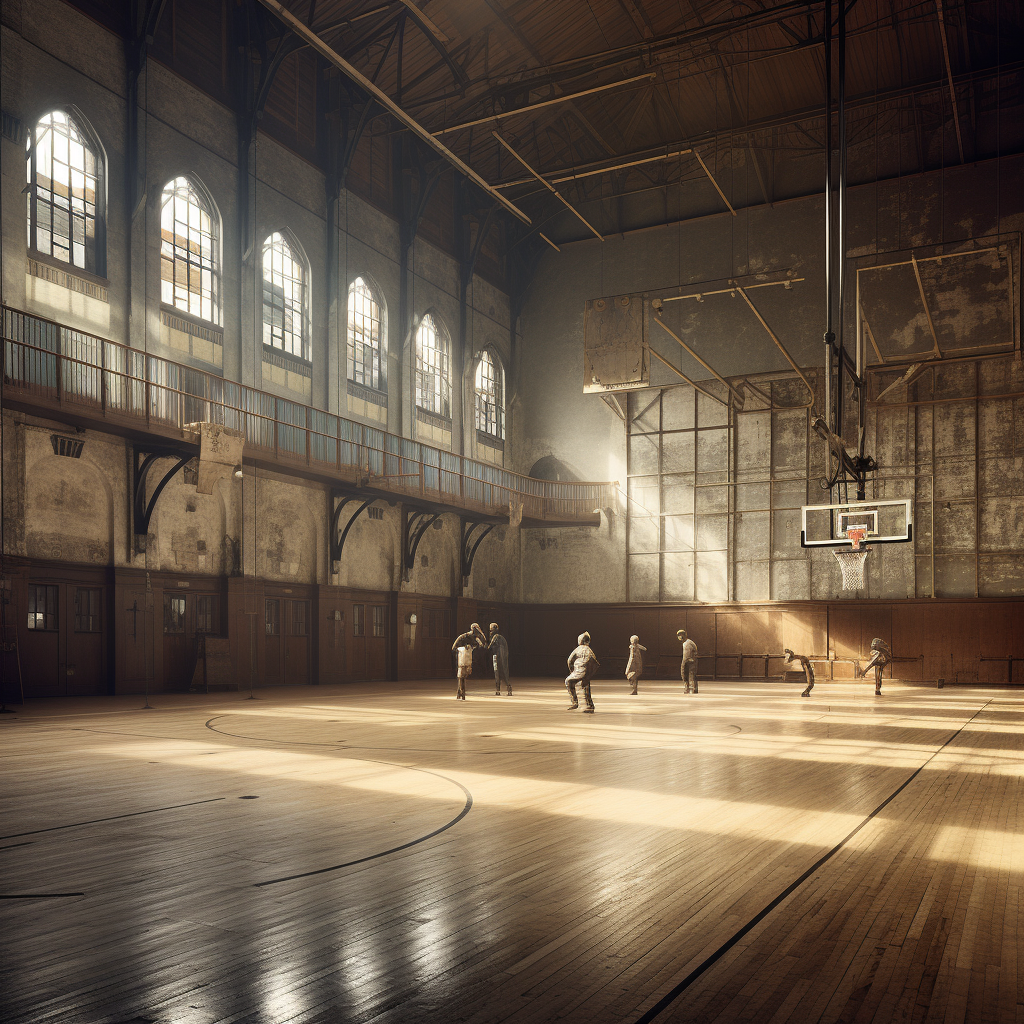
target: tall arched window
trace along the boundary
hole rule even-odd
[[[164,187],[161,199],[161,298],[164,303],[205,321],[217,323],[219,315],[219,264],[218,241],[219,225],[212,204],[188,177],[176,177]]]
[[[505,431],[504,416],[504,393],[502,367],[490,351],[485,349],[481,354],[476,370],[475,379],[475,414],[476,430],[500,440],[504,440]]]
[[[43,116],[29,133],[27,140],[28,246],[39,253],[102,276],[105,272],[105,264],[102,198],[103,160],[98,146],[85,128],[66,112],[57,110]]]
[[[420,409],[448,418],[451,414],[450,345],[447,333],[429,312],[423,318],[416,333],[415,402]]]
[[[350,286],[348,294],[347,365],[347,376],[350,381],[379,391],[386,390],[385,358],[386,346],[383,337],[382,307],[371,288],[362,277],[357,277]]]
[[[307,273],[304,260],[281,232],[275,232],[265,240],[263,248],[263,341],[266,346],[280,350],[306,361],[310,361],[310,346],[307,325]]]

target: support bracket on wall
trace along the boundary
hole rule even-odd
[[[464,582],[471,575],[474,558],[481,543],[497,524],[474,521],[463,519],[461,526],[461,571]]]
[[[177,448],[167,448],[148,451],[137,450],[133,451],[133,524],[136,554],[144,552],[151,519],[160,495],[175,474],[195,458],[195,453]],[[147,484],[157,462],[166,459],[175,459],[174,465],[160,478],[148,500],[146,498]]]
[[[348,520],[343,530],[339,531],[342,512],[347,507],[360,502],[360,498],[349,496],[341,496],[332,513],[330,529],[330,553],[332,565],[332,572],[337,572],[339,568],[344,545],[350,530],[358,517],[378,499],[373,498],[362,501]]]
[[[440,517],[441,513],[435,513],[423,511],[411,511],[403,508],[402,526],[403,574],[407,580],[415,562],[415,557],[418,546],[426,530]]]

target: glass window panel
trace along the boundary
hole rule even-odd
[[[348,380],[378,390],[385,390],[384,357],[386,353],[383,340],[381,307],[372,290],[361,277],[357,277],[350,286],[348,296],[348,346],[347,350]]]
[[[281,233],[275,232],[265,241],[263,251],[263,343],[308,361],[310,357],[310,349],[306,329],[306,268]]]
[[[180,634],[185,632],[185,597],[165,595],[164,602],[164,634]]]
[[[85,134],[65,112],[54,111],[39,120],[27,140],[27,180],[32,187],[28,205],[31,237],[34,224],[35,247],[39,252],[81,268],[96,271],[95,258],[83,243],[86,238],[96,238],[96,212],[94,200],[98,190],[98,161]]]
[[[503,379],[501,366],[489,351],[484,350],[477,365],[475,385],[476,401],[476,429],[499,439],[505,439]]]
[[[415,399],[419,408],[446,417],[450,417],[451,391],[448,336],[430,314],[425,314],[419,326],[416,337]]]
[[[215,222],[208,203],[187,178],[179,177],[169,182],[163,190],[161,212],[161,298],[163,302],[207,321],[215,322],[218,309],[217,292],[219,269],[214,260]]]

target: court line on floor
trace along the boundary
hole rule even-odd
[[[635,1024],[649,1024],[665,1010],[723,956],[846,845],[914,780],[943,749],[959,736],[993,700],[988,700],[938,748],[898,787],[843,839],[820,858],[683,979],[636,1020]]]
[[[467,816],[473,806],[473,795],[462,783],[450,777],[434,771],[409,765],[383,761],[371,758],[352,758],[363,762],[394,767],[429,775],[439,778],[459,788],[466,798],[462,810],[453,818],[438,828],[427,834],[393,848],[340,864],[311,870],[284,877],[253,883],[253,887],[260,888],[288,881],[327,873],[379,859],[421,844],[451,828]],[[206,722],[206,726],[211,732],[257,742],[265,742],[257,738],[237,735],[215,728],[211,723],[224,716],[215,716]],[[312,745],[329,746],[335,749],[340,749],[332,744],[314,744],[302,741],[302,745]],[[287,743],[290,741],[271,741]]]
[[[26,894],[0,894],[0,899],[37,899],[64,898],[85,896],[85,892],[75,892],[73,893],[48,893]]]
[[[58,826],[15,834],[0,836],[0,840],[18,838],[99,823],[155,813],[175,809],[200,805],[227,799],[226,797],[219,797],[164,807],[134,812],[81,822]]]

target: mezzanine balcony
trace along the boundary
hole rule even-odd
[[[3,307],[4,406],[124,436],[139,444],[199,448],[188,425],[205,422],[220,424],[244,434],[244,459],[261,467],[323,481],[350,493],[406,502],[424,509],[459,513],[480,521],[507,522],[511,511],[521,504],[523,527],[597,525],[599,517],[593,510],[613,505],[613,484],[538,480],[436,448],[183,365],[15,309]]]

